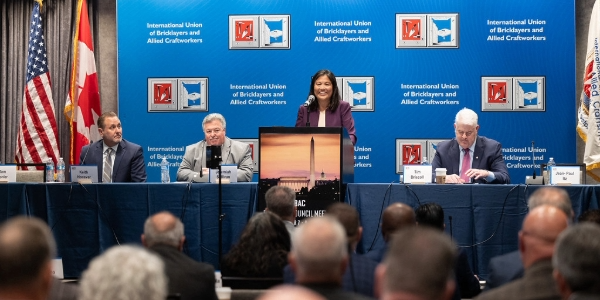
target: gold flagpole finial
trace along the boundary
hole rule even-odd
[[[42,8],[43,4],[43,2],[42,4],[43,0],[33,0],[36,2],[40,5],[40,10]]]

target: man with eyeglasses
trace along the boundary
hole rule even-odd
[[[433,171],[437,168],[446,168],[447,172],[446,183],[482,183],[505,184],[511,183],[507,167],[503,158],[500,142],[482,136],[478,136],[478,116],[472,109],[464,108],[456,114],[454,126],[456,137],[449,141],[440,142],[437,147],[436,153],[432,163]]]
[[[251,155],[251,150],[248,144],[232,140],[225,136],[226,132],[226,120],[221,114],[213,113],[206,116],[202,123],[205,139],[197,143],[187,146],[184,156],[177,173],[177,181],[192,181],[199,176],[201,171],[206,168],[206,146],[222,146],[221,152],[222,156],[222,164],[233,164],[237,165],[237,182],[247,182],[251,181],[253,173],[253,163]],[[203,171],[203,176],[208,176],[207,171]]]

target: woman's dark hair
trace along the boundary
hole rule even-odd
[[[341,98],[335,75],[329,70],[324,69],[318,71],[312,78],[309,93],[308,95],[314,95],[314,86],[317,79],[323,76],[327,76],[331,82],[332,86],[332,93],[328,110],[329,108],[332,112],[336,110],[339,105]],[[319,111],[319,106],[318,101],[314,100],[309,106],[308,109],[311,111]]]
[[[245,227],[238,242],[223,259],[224,269],[228,269],[241,276],[252,277],[274,277],[273,270],[277,270],[280,273],[276,276],[283,276],[283,268],[287,263],[287,256],[291,248],[290,236],[283,221],[276,215],[267,211],[267,212],[258,213],[253,216]]]
[[[438,229],[444,231],[444,213],[443,209],[439,204],[435,203],[427,203],[418,207],[415,212],[416,218],[418,225],[430,226]]]

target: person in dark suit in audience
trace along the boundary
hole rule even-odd
[[[551,259],[554,252],[555,242],[560,233],[568,227],[569,223],[569,217],[561,210],[554,206],[546,205],[535,207],[525,218],[522,229],[519,233],[519,249],[525,270],[523,277],[502,286],[480,294],[476,299],[484,300],[519,299],[527,300],[532,299],[561,299],[559,292],[553,278],[552,264]]]
[[[44,222],[36,218],[31,217],[18,216],[4,222],[0,227],[0,299],[20,299],[45,300],[49,295],[52,283],[52,259],[56,254],[56,247],[54,239],[50,230]]]
[[[402,203],[393,203],[386,208],[383,213],[381,227],[381,231],[386,247],[365,253],[365,256],[378,263],[383,259],[389,243],[391,235],[398,230],[416,225],[415,211],[409,206]]]
[[[183,223],[176,217],[167,211],[163,211],[148,217],[144,225],[144,232],[141,236],[142,244],[151,251],[155,253],[161,258],[165,265],[165,273],[168,279],[168,289],[169,295],[175,295],[179,294],[181,300],[192,299],[201,299],[217,300],[217,296],[215,290],[215,278],[214,269],[211,265],[193,260],[182,252],[185,240]]]
[[[344,272],[342,286],[344,290],[357,293],[371,297],[373,296],[374,278],[374,273],[377,266],[377,263],[368,258],[364,255],[356,254],[356,248],[358,243],[362,237],[362,233],[363,229],[360,225],[359,214],[355,208],[345,203],[334,203],[327,208],[325,215],[330,216],[338,220],[344,228],[346,235],[349,258],[348,266]],[[284,271],[284,283],[292,283],[295,281],[294,274],[288,264]]]
[[[592,209],[584,212],[579,216],[578,221],[579,223],[584,222],[590,222],[598,224],[600,224],[600,209]]]
[[[383,261],[378,267],[376,273],[376,296],[382,300],[396,300],[400,299],[421,300],[447,300],[451,298],[454,292],[455,284],[453,269],[456,253],[456,247],[450,238],[437,230],[424,226],[413,226],[394,233],[391,238],[389,249]]]
[[[349,263],[348,252],[348,245],[346,241],[346,233],[343,227],[337,219],[329,215],[321,217],[314,217],[303,223],[297,228],[292,238],[293,247],[288,257],[289,264],[295,275],[295,282],[305,287],[312,289],[329,300],[349,300],[372,299],[360,294],[347,291],[342,288],[343,277]]]
[[[507,283],[522,277],[524,273],[524,269],[520,252],[518,250],[494,257],[489,261],[488,272],[489,273],[484,290],[487,291],[491,289],[499,287]],[[568,216],[570,220],[574,218],[574,214],[571,201],[568,194],[564,189],[556,187],[541,187],[534,191],[528,199],[528,209],[532,210],[537,207],[543,205],[551,205],[556,207],[563,211]]]
[[[98,165],[98,180],[105,183],[110,182],[146,182],[147,176],[142,147],[123,139],[121,122],[115,112],[105,112],[97,120],[98,131],[102,139],[83,147],[80,154],[80,165]]]
[[[569,227],[559,235],[553,257],[553,266],[554,270],[553,275],[563,300],[569,299],[573,300],[600,299],[600,255],[600,227],[597,223],[591,222],[585,222]]]
[[[288,232],[291,236],[295,228],[294,224],[297,211],[297,208],[295,203],[296,195],[292,189],[286,186],[273,186],[266,192],[265,196],[266,208],[265,210],[273,213],[280,217],[284,223]]]
[[[283,271],[291,245],[290,236],[282,220],[274,214],[267,211],[255,214],[250,220],[242,232],[239,240],[222,260],[221,267],[221,272],[224,277],[261,277],[272,278],[283,277]]]
[[[312,77],[311,84],[309,91],[309,97],[313,96],[315,100],[308,104],[301,105],[298,110],[297,118],[295,127],[305,127],[309,122],[311,127],[345,127],[354,146],[356,144],[357,138],[350,104],[342,100],[340,91],[338,87],[335,75],[329,70],[320,70]]]
[[[502,147],[500,143],[494,140],[478,135],[478,116],[472,109],[464,108],[456,114],[454,126],[456,138],[438,143],[436,153],[432,162],[432,169],[441,168],[446,168],[447,172],[446,183],[482,183],[505,184],[511,183],[507,167],[502,154]]]
[[[455,291],[454,299],[471,298],[477,295],[481,292],[479,281],[477,277],[473,272],[468,262],[468,255],[464,249],[459,249],[456,261],[455,272],[457,287]],[[429,226],[443,232],[445,228],[443,207],[436,203],[426,203],[418,207],[416,211],[416,221],[418,226]]]

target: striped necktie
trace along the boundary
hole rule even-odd
[[[115,149],[109,148],[105,151],[106,154],[104,162],[103,171],[103,175],[102,182],[107,183],[113,182],[112,181],[112,177],[111,179],[112,171],[112,155]]]

